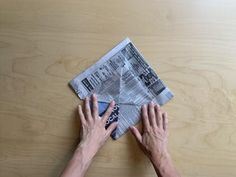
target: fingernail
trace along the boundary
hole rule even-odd
[[[156,107],[157,111],[160,111],[160,107],[157,103]]]
[[[94,97],[92,98],[97,98],[96,94],[94,92],[92,96]]]

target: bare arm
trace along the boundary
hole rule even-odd
[[[111,133],[116,127],[118,123],[112,123],[106,130],[105,127],[106,121],[109,117],[111,113],[115,103],[111,102],[105,114],[101,117],[99,117],[98,112],[98,105],[96,95],[92,95],[92,111],[90,108],[89,102],[89,98],[85,98],[84,112],[79,104],[78,111],[80,119],[81,125],[81,133],[80,131],[81,140],[71,159],[62,173],[60,177],[84,177],[86,172],[90,165],[95,155],[98,151],[104,144],[109,137]]]
[[[175,169],[170,156],[167,150],[167,123],[168,121],[166,112],[162,112],[159,105],[154,105],[152,102],[147,105],[143,105],[141,111],[141,116],[143,124],[143,130],[142,134],[140,133],[138,129],[134,126],[130,127],[132,133],[136,139],[138,144],[144,153],[145,153],[152,163],[157,174],[157,176],[162,177],[180,177]]]

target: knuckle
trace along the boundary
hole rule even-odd
[[[148,119],[148,117],[144,115],[143,114],[142,118],[144,122]]]
[[[88,110],[87,108],[86,113],[89,114],[90,112],[89,108]]]
[[[144,112],[143,115],[144,117],[148,117],[148,116],[147,112]]]
[[[113,110],[113,106],[111,105],[110,104],[108,111],[112,112],[111,111]]]
[[[150,133],[151,132],[151,128],[150,127],[146,127],[145,132],[146,133]]]

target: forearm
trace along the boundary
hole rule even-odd
[[[86,146],[83,146],[79,145],[77,149],[75,151],[73,155],[73,156],[64,170],[61,176],[62,177],[84,177],[86,172],[88,169],[90,165],[95,154],[96,153],[88,153]]]
[[[162,158],[157,160],[155,157],[151,159],[151,161],[153,165],[158,177],[180,177],[177,172],[175,168],[169,155],[170,154],[166,154],[161,157]]]

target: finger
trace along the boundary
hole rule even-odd
[[[163,120],[163,128],[166,132],[167,131],[168,121],[168,117],[167,112],[165,112],[162,114]]]
[[[115,106],[115,101],[112,101],[109,105],[109,106],[106,111],[102,117],[104,118],[102,118],[104,122],[105,124],[107,120],[111,114],[113,110],[114,104]]]
[[[118,122],[114,122],[111,124],[110,125],[107,129],[107,136],[111,136],[110,135],[113,131],[114,129],[115,131],[116,126],[117,128]]]
[[[81,105],[78,105],[78,112],[81,123],[81,124],[85,124],[86,122],[82,109]]]
[[[92,96],[92,106],[93,106],[92,110],[93,118],[97,118],[98,116],[98,106],[97,97],[94,93]]]
[[[148,105],[144,104],[141,109],[141,114],[143,125],[143,131],[145,131],[149,129],[150,125],[148,118],[147,107],[147,106]]]
[[[162,113],[159,105],[155,105],[155,109],[156,119],[157,125],[160,129],[161,128],[163,127],[162,120]]]
[[[156,125],[156,118],[154,106],[153,102],[150,102],[148,105],[148,115],[149,121],[151,126],[155,127]]]
[[[130,129],[132,133],[136,140],[140,143],[142,142],[142,137],[139,131],[135,126],[131,126]]]
[[[92,119],[91,112],[91,110],[89,100],[90,100],[89,97],[86,97],[85,100],[85,106],[84,104],[85,108],[85,118],[88,120]]]

